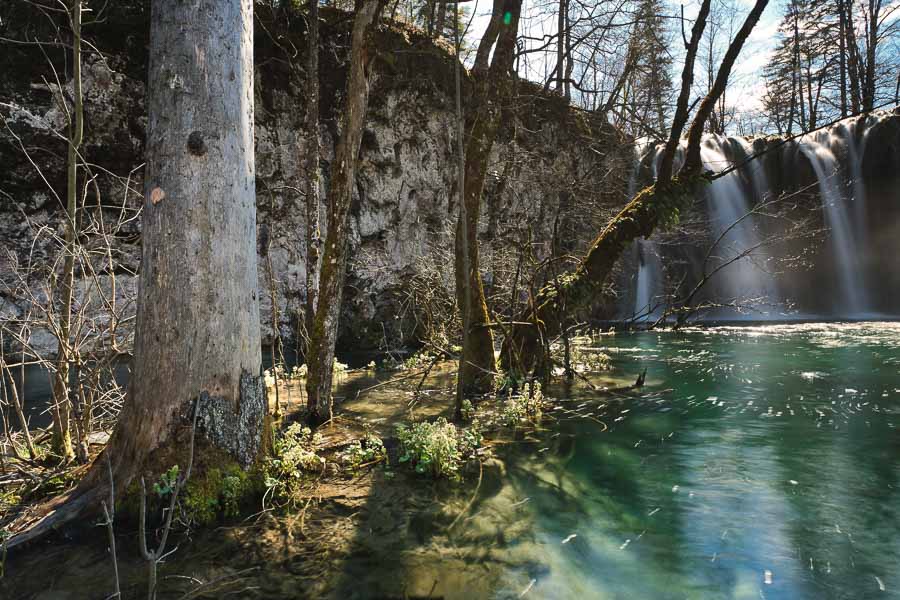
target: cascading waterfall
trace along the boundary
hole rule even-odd
[[[837,276],[840,288],[840,297],[835,309],[840,316],[861,317],[871,312],[864,272],[860,265],[859,257],[864,253],[859,241],[864,235],[865,198],[861,169],[862,148],[857,148],[855,122],[851,124],[843,123],[831,130],[820,131],[799,143],[799,152],[808,159],[817,179]],[[835,154],[842,142],[846,144],[848,168],[842,168]],[[849,206],[852,201],[854,209]]]
[[[632,318],[639,321],[654,320],[660,315],[662,299],[662,266],[656,243],[651,240],[639,239],[634,246],[635,257],[638,265],[638,270]]]
[[[712,182],[707,194],[707,203],[715,246],[710,254],[717,259],[717,264],[704,265],[704,270],[709,273],[718,266],[724,265],[716,276],[716,287],[722,299],[739,303],[752,299],[754,304],[779,302],[777,287],[773,276],[768,269],[769,255],[757,227],[757,218],[751,211],[766,193],[758,190],[769,188],[763,173],[756,173],[753,184],[756,189],[748,192],[738,172],[734,171]],[[733,144],[744,150],[740,143],[718,136],[708,136],[701,147],[701,159],[706,169],[717,173],[731,166],[734,161],[728,156],[734,156]],[[730,314],[720,314],[719,317],[734,317]]]
[[[637,274],[632,304],[629,311],[627,306],[622,312],[625,318],[641,322],[655,320],[660,314],[663,291],[663,277],[662,264],[659,256],[656,242],[650,239],[638,239],[632,246],[633,258],[637,267]],[[629,179],[629,197],[633,197],[637,191],[637,175],[646,150],[653,154],[650,156],[652,175],[655,180],[658,163],[657,147],[653,146],[638,145],[636,149],[636,163]]]
[[[794,316],[806,318],[819,316],[865,318],[895,313],[891,294],[900,289],[900,269],[894,267],[893,254],[900,225],[891,179],[900,169],[895,167],[900,138],[895,139],[900,109],[846,119],[828,128],[787,141],[707,135],[701,145],[701,159],[706,169],[718,173],[738,163],[738,169],[714,180],[707,190],[705,206],[709,228],[705,242],[703,236],[667,238],[665,232],[634,242],[629,260],[634,269],[620,312],[626,319],[655,320],[670,288],[676,287],[682,296],[715,270],[693,302],[731,302],[755,309],[750,318],[784,319],[788,306]],[[804,211],[815,210],[805,190],[817,190],[825,232],[825,254],[803,234],[787,229],[803,222]],[[654,180],[662,146],[644,145],[636,160],[641,185]],[[702,314],[704,318],[731,319],[742,316],[740,310],[720,309]],[[683,159],[683,146],[675,160],[675,170]],[[636,192],[638,179],[632,178],[630,193]],[[815,235],[815,219],[809,226],[809,236]],[[762,203],[771,201],[773,205],[754,211]],[[800,212],[796,221],[791,216],[795,206]],[[760,306],[781,307],[763,311]],[[871,152],[877,142],[879,153]],[[746,162],[759,151],[762,155]]]

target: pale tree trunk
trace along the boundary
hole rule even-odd
[[[192,417],[198,410],[198,452],[228,456],[246,468],[260,458],[268,441],[267,403],[261,369],[261,348],[257,273],[253,103],[253,0],[152,0],[147,101],[148,117],[142,233],[142,255],[133,371],[126,400],[110,443],[74,492],[42,507],[40,519],[10,539],[9,548],[41,536],[56,526],[76,518],[87,506],[96,506],[109,488],[108,455],[115,489],[124,490],[137,474],[153,463],[152,454],[159,449],[186,460],[192,435],[176,435],[191,427]]]
[[[72,306],[73,302],[78,193],[77,184],[78,154],[83,138],[83,107],[81,65],[81,39],[82,9],[81,0],[73,0],[70,11],[70,21],[73,37],[72,47],[73,75],[73,105],[68,117],[69,122],[67,164],[67,183],[64,240],[64,259],[59,288],[60,308],[58,323],[58,342],[55,372],[53,376],[52,434],[51,445],[53,452],[67,462],[74,458],[71,436],[71,407],[69,379],[72,358],[71,335]]]
[[[353,25],[346,105],[342,117],[341,136],[336,149],[328,190],[327,232],[322,256],[317,303],[307,357],[307,405],[309,422],[314,425],[330,420],[332,415],[332,385],[334,357],[347,255],[348,227],[347,223],[355,181],[355,169],[361,142],[369,95],[369,72],[374,53],[370,38],[382,5],[380,0],[364,0],[357,11]]]
[[[133,372],[128,397],[108,450],[116,474],[126,482],[152,451],[170,442],[175,428],[188,422],[199,398],[201,431],[214,447],[224,450],[245,467],[257,460],[263,447],[267,412],[261,369],[261,349],[257,271],[253,93],[253,0],[153,0],[151,17],[150,56],[147,102],[148,111],[141,271]]]
[[[491,20],[479,45],[472,73],[474,97],[466,119],[466,138],[464,184],[464,200],[457,223],[455,264],[457,300],[461,310],[468,308],[463,336],[463,350],[460,365],[458,389],[460,396],[486,393],[492,390],[496,366],[490,320],[479,267],[478,226],[482,194],[490,155],[500,124],[501,103],[509,96],[512,81],[510,74],[513,62],[522,0],[495,0]],[[493,54],[488,67],[488,59],[493,47]],[[510,18],[506,23],[505,12]]]

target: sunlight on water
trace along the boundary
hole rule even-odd
[[[559,420],[533,442],[512,445],[505,454],[511,478],[500,494],[484,500],[480,512],[527,523],[517,538],[506,538],[502,571],[493,590],[494,597],[579,598],[900,598],[900,544],[900,438],[898,432],[900,325],[893,323],[840,323],[697,328],[679,334],[650,332],[601,336],[588,341],[593,349],[609,353],[618,368],[636,373],[647,367],[649,388],[640,397],[598,398],[585,389],[558,390],[551,415]]]

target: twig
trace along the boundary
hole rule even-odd
[[[148,563],[148,600],[154,600],[156,596],[157,565],[166,556],[165,547],[170,530],[178,496],[182,488],[189,478],[191,473],[193,462],[197,420],[200,412],[200,397],[195,402],[195,406],[187,468],[184,474],[179,476],[173,489],[160,541],[156,550],[149,552],[146,542],[146,488],[144,478],[141,476],[141,496],[139,534],[139,542],[141,554]]]
[[[112,472],[111,461],[108,453],[106,453],[108,472],[110,485],[109,498],[109,508],[104,500],[101,502],[108,534],[115,581],[115,593],[108,598],[121,598],[119,574],[117,562],[117,558],[116,543],[114,529],[115,507],[115,495],[114,480]]]

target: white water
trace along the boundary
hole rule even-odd
[[[765,239],[758,229],[758,216],[751,211],[762,199],[755,190],[749,193],[737,170],[713,182],[708,191],[707,204],[712,227],[713,248],[710,254],[712,259],[703,269],[707,273],[720,266],[715,287],[721,300],[741,304],[750,300],[753,305],[779,302],[778,288],[771,271],[771,260],[765,244]],[[721,172],[734,164],[729,157],[731,140],[717,136],[708,136],[701,147],[701,158],[706,169],[716,172]],[[768,191],[769,185],[762,170],[754,173],[754,187]],[[719,317],[733,316],[720,313]]]
[[[808,159],[819,182],[819,192],[822,197],[822,207],[825,213],[825,221],[830,231],[829,242],[832,246],[839,286],[839,302],[835,307],[836,311],[843,316],[852,316],[864,313],[867,307],[866,289],[857,260],[857,246],[851,222],[847,196],[839,185],[842,179],[837,160],[831,150],[814,139],[800,143],[800,151]]]
[[[794,151],[785,151],[781,180],[795,182],[795,174],[808,173],[810,165],[817,181],[832,264],[815,264],[814,269],[831,271],[835,289],[821,290],[823,295],[834,298],[831,315],[852,318],[871,318],[875,312],[867,278],[867,263],[870,259],[865,186],[861,170],[869,129],[886,114],[844,120],[830,128],[808,135],[793,143]],[[751,305],[758,310],[761,305],[787,306],[792,298],[782,298],[776,274],[774,250],[767,245],[763,217],[752,210],[762,202],[772,200],[781,192],[768,180],[765,157],[741,166],[738,170],[715,180],[707,193],[706,203],[710,224],[709,241],[703,249],[719,240],[705,266],[706,274],[725,264],[714,276],[703,296],[716,301]],[[640,239],[633,247],[633,259],[638,271],[632,282],[631,302],[624,306],[622,312],[629,317],[652,316],[666,293],[665,272],[658,242]],[[720,172],[754,153],[753,142],[744,138],[706,136],[700,151],[705,169]],[[645,148],[642,162],[655,177],[660,147]],[[737,312],[725,309],[709,316],[716,318],[736,318]],[[784,318],[781,309],[767,315],[754,312],[752,318]],[[695,277],[705,269],[697,262],[704,258],[695,254],[693,269]]]
[[[639,239],[634,246],[638,268],[635,296],[632,318],[638,321],[645,321],[656,320],[661,313],[664,293],[662,286],[663,277],[662,270],[662,265],[658,252],[657,244],[651,240]]]

